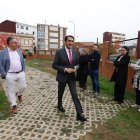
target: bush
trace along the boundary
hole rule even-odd
[[[31,58],[32,54],[33,56],[32,52],[28,52],[28,54]]]

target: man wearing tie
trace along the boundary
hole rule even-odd
[[[74,42],[74,37],[70,35],[69,35],[65,37],[65,46],[56,52],[55,58],[53,63],[52,66],[56,71],[57,69],[57,75],[56,79],[58,82],[58,110],[62,112],[65,112],[65,109],[63,108],[62,101],[63,94],[66,86],[66,84],[68,84],[73,101],[76,109],[77,115],[77,120],[81,120],[79,121],[83,122],[87,120],[82,113],[83,113],[83,110],[80,102],[77,95],[76,86],[75,72],[77,71],[78,65],[78,57],[73,47],[72,49]]]

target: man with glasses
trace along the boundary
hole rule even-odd
[[[12,113],[16,114],[17,112],[16,94],[17,88],[16,84],[17,82],[19,86],[19,90],[17,94],[18,98],[19,101],[22,102],[22,95],[24,91],[26,86],[25,73],[25,65],[23,57],[21,51],[18,49],[17,48],[18,43],[16,39],[12,37],[8,37],[7,40],[7,44],[8,46],[1,51],[0,54],[0,72],[3,79],[6,79],[7,87],[8,98],[11,105],[12,111]]]

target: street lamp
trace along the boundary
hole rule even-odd
[[[69,21],[67,22],[72,22],[74,27],[74,39],[75,37],[75,22],[73,21]]]

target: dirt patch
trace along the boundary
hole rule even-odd
[[[44,67],[51,68],[52,66],[52,62],[47,62],[49,61],[46,62],[42,61],[44,62],[38,62],[38,66],[44,68]]]
[[[97,125],[99,126],[95,129],[94,127],[92,131],[93,132],[88,132],[85,136],[80,138],[80,140],[122,140],[122,139],[119,135],[115,134],[110,130],[108,128],[106,125]]]
[[[134,129],[133,131],[125,133],[126,134],[122,135],[110,129],[108,125],[106,124],[100,125],[102,124],[98,124],[98,126],[95,130],[95,128],[92,129],[92,132],[88,132],[84,137],[80,137],[80,139],[78,140],[125,140],[123,139],[130,140],[138,140],[140,139],[140,135],[139,130]]]

